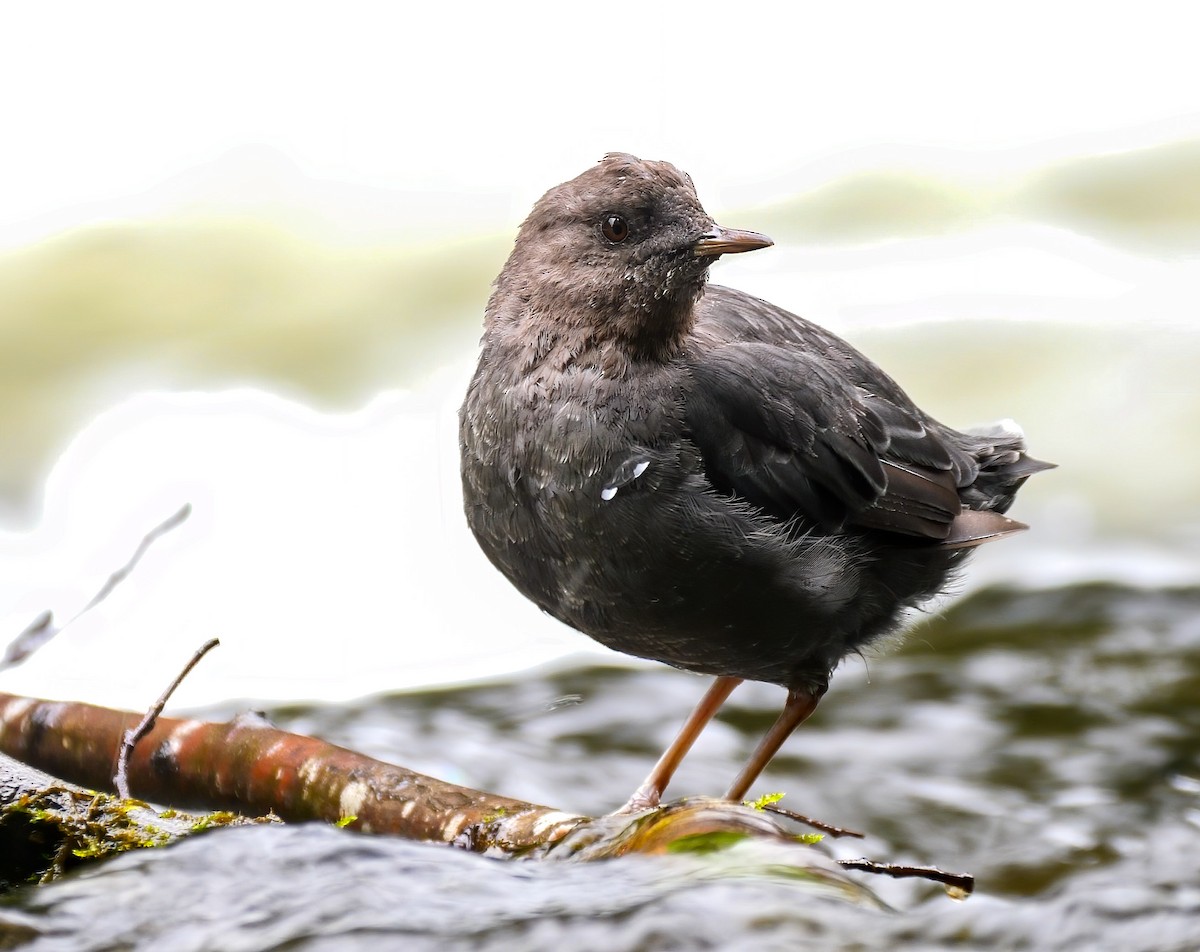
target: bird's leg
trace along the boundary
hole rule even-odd
[[[811,685],[790,689],[782,712],[755,749],[749,760],[734,780],[725,795],[726,799],[736,801],[742,800],[752,785],[786,740],[800,724],[813,713],[828,685],[822,684],[815,687]]]
[[[662,794],[677,768],[700,734],[734,689],[743,681],[739,677],[721,676],[716,678],[689,716],[672,742],[656,763],[647,777],[630,798],[616,813],[622,814],[638,812],[658,805]]]

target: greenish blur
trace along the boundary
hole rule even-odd
[[[484,238],[427,247],[337,248],[308,241],[262,221],[176,220],[85,229],[10,255],[0,262],[0,496],[21,497],[44,471],[53,452],[95,412],[137,390],[209,388],[255,383],[328,407],[352,407],[382,388],[402,385],[455,354],[473,349],[490,281],[506,255],[505,238]]]
[[[1121,247],[1156,256],[1170,257],[1200,253],[1200,142],[1188,141],[1067,161],[1008,179],[972,181],[910,169],[880,169],[842,178],[754,213],[755,224],[778,240],[802,243],[856,242],[944,233],[982,221],[1007,217],[1041,221],[1092,234]]]
[[[0,257],[0,509],[27,503],[58,449],[95,414],[135,391],[261,385],[328,408],[352,408],[382,389],[410,385],[441,364],[473,354],[489,286],[510,248],[511,234],[472,237],[459,242],[415,247],[337,246],[302,237],[263,220],[183,218],[128,222],[79,230]],[[855,339],[948,423],[965,424],[1008,414],[1065,438],[1045,455],[1100,473],[1071,415],[1079,405],[1109,407],[1122,417],[1123,439],[1148,461],[1166,432],[1200,432],[1200,399],[1191,380],[1200,355],[1195,325],[1158,336],[1126,327],[1056,326],[1052,312],[1044,323],[911,328],[870,333]],[[1200,254],[1200,141],[1062,162],[1003,182],[974,183],[938,173],[892,169],[856,173],[744,216],[783,244],[832,246],[929,235],[1018,218],[1062,226],[1162,261]],[[1146,467],[1154,493],[1186,494],[1188,467]],[[1013,398],[1000,404],[981,382],[1002,378]],[[1118,465],[1104,478],[1127,483],[1129,471]],[[1129,313],[1129,325],[1154,318],[1154,314]]]
[[[1015,207],[1034,217],[1045,217],[1139,251],[1165,256],[1200,254],[1200,142],[1188,141],[1135,151],[1095,157],[1057,166],[1031,178],[1025,187],[1015,198]]]

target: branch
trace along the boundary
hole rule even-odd
[[[128,759],[128,782],[146,799],[175,806],[236,810],[251,816],[273,812],[289,821],[323,820],[332,823],[354,818],[349,825],[367,832],[390,833],[414,839],[452,841],[481,850],[497,844],[520,850],[556,840],[585,818],[522,801],[460,787],[311,738],[278,730],[258,717],[243,715],[225,724],[161,717]],[[0,693],[0,750],[61,778],[95,789],[111,789],[113,753],[140,718],[136,714],[78,703],[44,701]]]
[[[669,803],[640,814],[591,818],[448,783],[319,740],[278,730],[258,715],[242,715],[225,724],[160,717],[127,759],[130,781],[151,800],[175,805],[234,810],[247,815],[273,814],[289,821],[323,820],[367,832],[446,842],[466,849],[553,858],[598,859],[638,852],[718,852],[747,839],[767,845],[770,859],[750,862],[765,873],[786,868],[838,888],[851,901],[871,903],[878,901],[832,860],[810,847],[812,835],[797,836],[787,817],[730,801],[696,798]],[[0,693],[0,751],[85,786],[104,787],[111,781],[112,752],[138,715],[79,703],[51,702]],[[920,867],[893,867],[858,859],[843,865],[861,870],[934,879],[967,893],[971,878]]]
[[[878,863],[865,859],[838,861],[843,868],[887,875],[893,878],[921,878],[943,884],[953,898],[965,898],[973,892],[975,884],[973,875],[947,872],[935,867]]]

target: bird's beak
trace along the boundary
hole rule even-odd
[[[714,225],[694,243],[693,248],[695,256],[717,256],[723,254],[740,253],[772,246],[774,242],[766,236],[752,231],[726,228]]]

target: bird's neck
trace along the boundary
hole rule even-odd
[[[690,295],[682,299],[654,301],[652,307],[639,307],[635,301],[609,302],[552,300],[548,302],[521,296],[506,296],[489,302],[486,320],[487,336],[520,348],[520,363],[526,373],[538,368],[559,372],[574,367],[592,367],[611,377],[624,377],[642,364],[666,364],[679,357],[695,322],[695,298]]]

